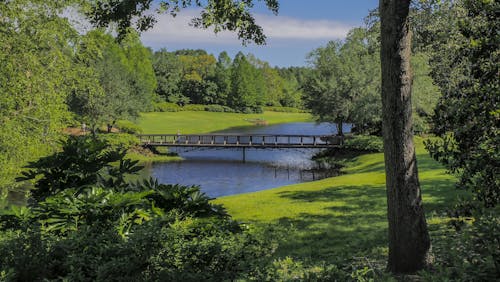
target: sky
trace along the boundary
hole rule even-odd
[[[261,1],[255,1],[256,5],[252,11],[257,23],[263,28],[267,38],[267,44],[262,46],[251,44],[244,47],[233,32],[223,32],[216,34],[211,30],[197,29],[189,25],[190,20],[199,14],[199,9],[191,8],[183,10],[174,18],[167,14],[157,15],[158,21],[152,29],[142,33],[141,38],[144,45],[150,47],[155,51],[165,47],[169,51],[181,49],[203,49],[217,57],[220,52],[227,51],[231,57],[240,51],[245,54],[252,53],[259,59],[269,62],[271,66],[285,67],[307,65],[306,57],[308,53],[332,40],[345,38],[349,30],[354,27],[363,26],[363,20],[370,10],[378,7],[378,0],[279,0],[280,8],[277,16],[270,12]]]

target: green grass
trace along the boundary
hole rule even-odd
[[[281,257],[289,256],[314,262],[326,261],[332,263],[345,261],[357,256],[375,257],[384,260],[387,253],[387,229],[385,179],[383,153],[361,155],[352,161],[345,170],[347,174],[332,178],[246,194],[236,195],[218,198],[214,202],[224,205],[232,216],[239,221],[278,225],[288,229],[285,238],[280,244],[277,255]],[[455,179],[446,173],[442,167],[428,156],[423,147],[421,139],[417,139],[417,156],[424,203],[430,230],[434,230],[447,220],[443,212],[460,193],[454,187]]]
[[[175,134],[178,130],[183,134],[202,133],[206,133],[238,127],[253,126],[251,120],[261,119],[267,121],[268,124],[275,124],[293,122],[301,122],[312,121],[311,115],[307,113],[294,113],[272,112],[265,112],[261,114],[247,114],[231,113],[209,112],[194,112],[184,111],[182,112],[161,112],[143,113],[139,119],[138,123],[141,128],[143,133],[150,134]]]

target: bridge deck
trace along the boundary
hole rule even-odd
[[[336,147],[342,144],[343,138],[338,136],[310,135],[277,135],[255,134],[183,134],[142,134],[138,136],[142,145],[147,146],[187,147],[225,147],[248,148],[329,148]]]

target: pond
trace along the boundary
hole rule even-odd
[[[245,149],[246,161],[243,162],[243,149],[211,148],[202,149],[198,148],[172,148],[171,151],[178,153],[185,160],[180,162],[160,163],[154,163],[147,167],[149,174],[166,184],[199,185],[202,191],[211,197],[216,197],[257,191],[334,176],[338,172],[329,170],[319,170],[310,158],[320,149]],[[330,135],[336,132],[335,126],[327,123],[289,123],[269,126],[259,126],[223,131],[225,133],[243,134],[247,133],[262,134],[293,134],[316,135]],[[350,132],[351,125],[345,125],[344,132]]]

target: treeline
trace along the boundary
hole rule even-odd
[[[251,54],[245,55],[240,52],[232,60],[225,51],[220,53],[217,59],[212,55],[203,50],[181,50],[170,52],[163,49],[154,53],[153,58],[153,65],[158,83],[156,92],[158,96],[158,102],[174,103],[181,106],[187,104],[218,105],[222,107],[211,107],[215,110],[246,112],[261,112],[263,106],[301,107],[301,100],[300,81],[306,69],[304,68],[298,70],[293,68],[281,69],[271,67],[268,63],[260,60]],[[165,110],[166,104],[157,104],[157,110]]]

